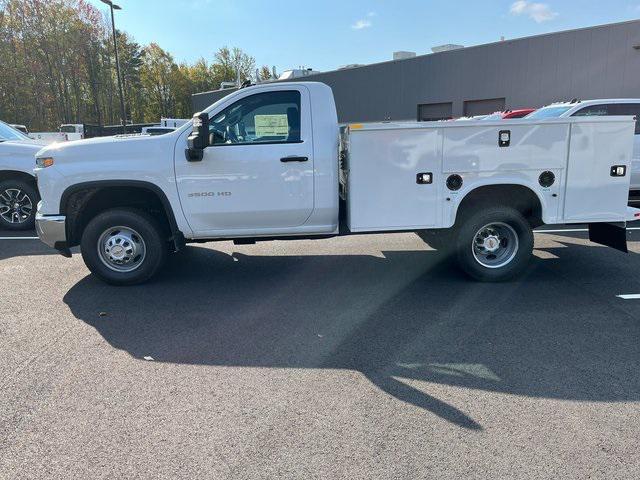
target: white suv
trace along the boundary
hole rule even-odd
[[[633,158],[631,168],[630,201],[640,202],[640,99],[599,99],[597,100],[580,101],[576,100],[571,102],[563,103],[555,103],[537,110],[530,114],[525,118],[532,119],[559,118],[577,116],[602,116],[627,115],[636,117],[636,125]]]
[[[42,147],[21,132],[0,121],[0,230],[25,230],[34,228],[36,208],[37,204],[40,199],[33,171],[35,164],[35,155]]]

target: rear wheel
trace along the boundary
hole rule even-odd
[[[168,247],[161,228],[153,217],[142,211],[130,209],[114,209],[100,213],[88,223],[83,233],[81,241],[81,250],[84,262],[92,273],[104,281],[114,285],[131,285],[143,283],[153,277],[162,266],[167,257]]]
[[[533,234],[530,224],[520,212],[514,209],[506,207],[491,207],[483,210],[479,210],[469,215],[459,227],[456,241],[457,259],[460,266],[465,272],[477,280],[494,282],[508,280],[520,274],[526,267],[531,256],[533,248]]]
[[[40,199],[36,188],[27,181],[16,179],[10,179],[0,182],[0,228],[16,231],[33,229],[35,225],[35,216],[37,205]]]

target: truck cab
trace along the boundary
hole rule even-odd
[[[209,119],[205,134],[208,141],[197,160],[176,149],[175,158],[176,185],[181,205],[194,238],[237,236],[262,236],[312,233],[325,234],[338,232],[338,136],[337,117],[331,90],[323,84],[306,83],[292,84],[263,85],[238,91],[204,112]],[[185,129],[178,138],[179,145],[187,141],[191,131]]]

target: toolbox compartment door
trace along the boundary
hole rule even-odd
[[[442,139],[440,128],[397,128],[380,126],[375,128],[351,131],[349,141],[347,187],[348,225],[350,232],[416,230],[434,227],[438,222],[439,207],[438,200],[443,184],[441,171]]]
[[[630,165],[633,151],[634,131],[634,123],[630,117],[596,117],[575,119],[571,126],[564,208],[564,221],[572,223],[609,222],[625,221],[630,180]],[[627,173],[623,176],[613,176],[611,168],[615,166],[625,167]]]

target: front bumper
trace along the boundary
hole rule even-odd
[[[71,254],[67,244],[66,231],[66,217],[59,215],[44,215],[39,212],[36,215],[36,228],[38,236],[42,242],[58,251],[65,256],[70,257]]]

